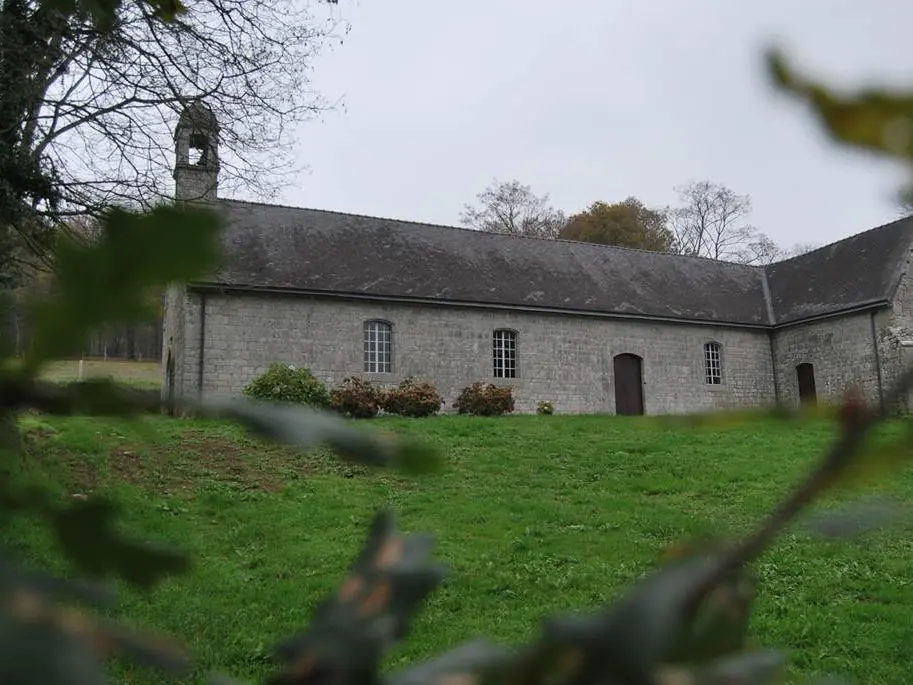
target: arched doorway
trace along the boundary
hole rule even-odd
[[[815,405],[817,399],[815,378],[813,365],[810,363],[800,363],[796,368],[797,380],[800,404],[803,405]]]
[[[642,358],[636,355],[628,353],[616,355],[613,363],[615,395],[615,414],[620,415],[644,415],[644,401],[642,371]]]

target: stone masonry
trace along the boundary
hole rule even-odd
[[[359,302],[329,298],[205,295],[205,345],[203,357],[203,395],[233,396],[273,361],[308,367],[331,386],[349,375],[392,385],[409,376],[432,383],[445,398],[447,410],[461,389],[475,380],[511,385],[515,390],[518,412],[532,412],[539,400],[550,400],[564,413],[614,412],[613,356],[628,352],[642,357],[645,410],[647,414],[676,413],[703,409],[748,406],[763,400],[773,401],[773,374],[767,333],[716,326],[660,324],[441,306],[431,307]],[[363,373],[363,321],[373,319],[389,321],[393,329],[393,374]],[[184,393],[197,392],[201,295],[192,293],[186,300],[183,369],[177,384]],[[506,327],[518,331],[518,378],[494,379],[492,368],[492,331]],[[723,344],[723,385],[704,384],[703,344],[711,340]]]

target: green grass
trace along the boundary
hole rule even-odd
[[[21,465],[28,477],[54,485],[61,494],[113,493],[127,505],[125,526],[146,538],[174,541],[194,555],[198,565],[191,575],[170,580],[148,598],[128,591],[123,598],[121,617],[181,637],[201,659],[203,665],[251,679],[266,673],[270,646],[305,624],[316,601],[335,587],[360,545],[375,507],[393,506],[405,531],[433,530],[440,536],[436,556],[451,567],[450,578],[425,609],[403,647],[390,656],[389,666],[401,665],[481,634],[509,643],[530,638],[545,614],[595,605],[611,598],[653,565],[666,544],[711,533],[738,534],[759,518],[805,470],[833,437],[829,425],[767,425],[713,432],[667,428],[616,417],[527,417],[490,418],[444,417],[422,420],[381,419],[375,426],[421,437],[445,449],[448,467],[444,473],[414,479],[345,466],[322,453],[304,456],[246,439],[232,425],[152,418],[138,426],[76,418],[60,420],[27,417],[29,457]],[[905,683],[913,628],[913,589],[910,585],[913,539],[902,530],[883,531],[852,542],[821,542],[796,529],[785,536],[758,566],[761,583],[751,634],[758,643],[783,648],[791,659],[791,677],[834,671],[867,683]],[[65,571],[39,528],[20,522],[10,532],[16,547],[35,560]],[[884,487],[907,498],[913,493],[913,475],[903,472]],[[118,679],[132,683],[157,682],[146,671],[118,670]]]
[[[156,388],[161,386],[161,365],[157,362],[143,362],[119,360],[86,359],[83,363],[83,378],[107,377],[126,384],[141,388]],[[63,360],[48,364],[43,376],[47,380],[62,382],[76,381],[79,377],[79,360]]]

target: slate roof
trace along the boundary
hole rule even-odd
[[[782,324],[863,306],[870,303],[892,300],[904,270],[913,238],[913,217],[908,217],[855,235],[800,256],[768,266],[766,271],[772,307],[778,324]]]
[[[861,304],[863,300],[890,299],[892,286],[896,269],[909,247],[913,219],[871,231],[764,270],[757,267],[610,246],[499,235],[463,229],[326,211],[219,199],[216,206],[225,219],[226,262],[207,284],[247,289],[366,296],[649,317],[756,326],[771,325],[770,304],[778,324]],[[765,276],[772,300],[765,299]],[[853,261],[861,253],[862,263]]]

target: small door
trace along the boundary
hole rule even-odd
[[[815,378],[813,365],[810,363],[804,363],[797,365],[796,370],[800,404],[804,405],[808,404],[815,405],[817,400]]]
[[[615,406],[617,415],[644,415],[644,403],[642,373],[642,359],[636,355],[627,353],[618,355],[614,359],[614,366]]]

